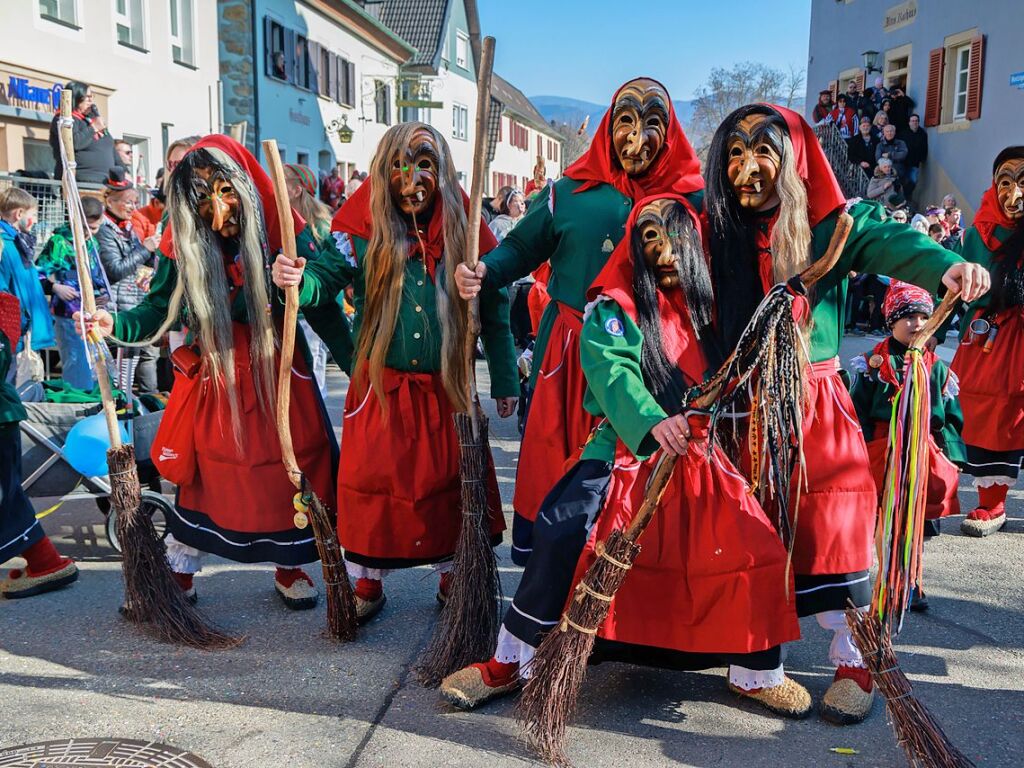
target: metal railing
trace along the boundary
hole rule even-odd
[[[834,124],[818,124],[813,129],[823,149],[844,194],[848,198],[866,197],[869,180],[863,169],[858,165],[850,162],[848,158],[848,145]]]

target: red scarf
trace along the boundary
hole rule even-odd
[[[617,160],[611,138],[612,112],[622,86],[613,97],[611,107],[607,110],[587,151],[563,172],[565,176],[584,183],[575,192],[582,192],[603,183],[611,185],[623,195],[634,201],[656,194],[682,195],[704,189],[704,184],[699,161],[678,120],[670,97],[668,102],[669,116],[665,143],[649,169],[641,176],[631,176],[624,171]]]
[[[603,295],[614,300],[634,322],[638,322],[633,283],[634,264],[631,246],[632,234],[638,215],[644,206],[658,199],[673,199],[682,203],[689,214],[697,231],[701,232],[700,219],[684,196],[673,194],[656,194],[640,200],[635,204],[625,225],[625,233],[586,294],[591,302]],[[668,291],[656,290],[661,326],[662,344],[667,359],[675,363],[691,383],[702,382],[707,364],[691,323],[682,289],[676,288]]]
[[[92,119],[81,112],[73,109],[72,113],[73,117],[81,120],[91,127],[92,127]],[[94,140],[98,140],[102,137],[105,130],[94,131]]]
[[[374,217],[371,207],[371,194],[372,180],[367,178],[335,214],[331,226],[331,232],[340,232],[369,241],[372,235],[374,224]],[[435,278],[437,265],[441,261],[444,251],[444,224],[443,207],[436,198],[429,222],[420,222],[418,239],[414,232],[410,232],[409,258],[421,257],[433,282]],[[480,256],[488,253],[497,246],[497,241],[482,217],[479,224],[480,236]],[[460,188],[464,209],[469,212],[469,197]]]
[[[263,215],[269,252],[271,258],[281,250],[281,232],[274,189],[270,178],[256,159],[246,148],[233,139],[225,135],[213,134],[203,138],[189,150],[190,153],[199,149],[212,148],[221,150],[237,163],[250,178],[260,199]],[[173,234],[169,220],[163,232],[160,247],[161,252],[170,258],[174,258]],[[299,214],[292,209],[295,233],[300,234],[305,227],[305,222]]]
[[[989,251],[993,252],[998,251],[1002,244],[995,234],[996,227],[1000,227],[1012,230],[1016,226],[1014,222],[1005,212],[999,203],[994,184],[984,192],[981,202],[974,218],[973,225],[978,232]]]
[[[122,220],[117,218],[108,211],[104,211],[105,218],[125,233],[129,233],[133,231],[131,218]]]

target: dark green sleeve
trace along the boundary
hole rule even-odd
[[[878,382],[865,373],[857,372],[853,380],[851,391],[851,398],[854,405],[857,417],[863,431],[865,442],[874,439],[874,418],[872,412]]]
[[[650,434],[651,429],[668,416],[644,384],[641,368],[642,335],[636,324],[624,314],[618,304],[612,301],[602,301],[593,308],[581,331],[581,360],[589,391],[619,437],[637,458],[645,458],[658,450],[658,443]]]
[[[551,188],[547,187],[533,201],[528,212],[515,228],[505,238],[500,245],[481,259],[488,269],[484,281],[485,287],[504,287],[529,274],[550,258],[555,249],[556,243],[553,226],[553,219],[549,204]]]
[[[342,239],[340,248],[334,236],[324,238],[319,245],[318,255],[307,262],[299,289],[299,306],[304,309],[336,302],[337,295],[352,282],[359,269],[355,263],[355,259],[350,237],[340,234]]]
[[[937,244],[927,236],[902,223],[884,219],[884,209],[879,203],[862,201],[853,205],[849,212],[855,221],[839,264],[840,275],[852,271],[887,276],[908,282],[934,292],[939,290],[943,274],[952,266],[963,261],[961,257]]]
[[[132,343],[149,338],[157,331],[168,317],[170,298],[178,281],[178,270],[174,259],[161,257],[151,283],[150,290],[136,307],[119,312],[114,316],[114,327],[113,336],[120,341]]]
[[[481,338],[490,376],[490,393],[492,398],[517,397],[520,391],[518,373],[516,363],[516,351],[510,328],[509,312],[510,304],[507,288],[496,290],[486,290],[480,294]]]
[[[962,250],[962,255],[965,260],[982,266],[991,272],[993,267],[993,255],[984,242],[980,234],[976,228],[970,227],[965,234]],[[961,323],[962,334],[966,332],[969,321],[976,310],[988,307],[991,297],[991,291],[970,304],[965,315],[966,322]]]

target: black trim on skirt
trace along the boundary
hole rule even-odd
[[[1024,449],[1020,449],[1005,451],[995,451],[967,444],[966,449],[966,461],[960,465],[962,470],[976,478],[997,477],[1008,477],[1016,481],[1019,475],[1024,459]]]
[[[454,556],[454,552],[442,556],[422,558],[387,558],[364,555],[347,549],[343,554],[346,561],[370,568],[396,570],[451,561]],[[501,543],[504,535],[500,532],[491,536],[491,547],[498,547]]]
[[[796,601],[798,617],[804,617],[831,610],[846,610],[851,600],[854,606],[861,607],[870,605],[873,585],[868,570],[849,573],[806,575],[796,574],[795,579]]]

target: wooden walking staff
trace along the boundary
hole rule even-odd
[[[447,601],[434,634],[417,665],[418,678],[426,685],[437,686],[443,678],[468,664],[486,660],[492,653],[499,629],[500,579],[492,545],[486,479],[491,460],[488,438],[488,421],[480,405],[475,373],[475,353],[481,328],[479,298],[475,297],[468,302],[468,329],[466,341],[466,357],[468,392],[468,413],[458,413],[453,417],[460,446],[460,461],[462,524],[454,556]],[[488,126],[495,41],[492,36],[482,40],[478,79],[478,95],[473,171],[467,220],[465,264],[474,272],[479,260],[480,230],[484,184],[488,174]]]
[[[283,463],[290,480],[297,490],[294,501],[296,526],[302,528],[311,523],[322,567],[326,596],[329,636],[340,641],[355,640],[357,623],[354,593],[349,580],[336,531],[336,519],[315,493],[297,463],[290,427],[290,386],[298,319],[299,298],[297,285],[284,288],[285,303],[277,387],[276,420]],[[283,168],[276,139],[268,139],[261,143],[268,164],[276,198],[283,254],[291,259],[297,258],[294,224]]]
[[[93,361],[111,446],[107,453],[111,492],[111,505],[117,516],[117,533],[122,549],[122,571],[125,584],[125,602],[122,613],[132,622],[145,627],[162,639],[204,649],[227,648],[238,644],[240,640],[209,626],[192,605],[174,578],[166,559],[165,547],[154,527],[150,516],[140,512],[141,492],[133,445],[122,443],[113,393],[107,367],[110,357],[105,341],[93,331],[85,336],[88,353]],[[85,244],[84,218],[74,173],[75,159],[73,139],[72,96],[70,89],[65,89],[61,96],[60,140],[64,172],[63,187],[72,233],[83,316],[88,320],[97,310],[91,275],[91,267]]]
[[[550,763],[561,766],[571,765],[564,752],[566,728],[576,709],[587,666],[597,634],[641,549],[638,541],[655,515],[680,456],[662,454],[648,483],[642,505],[623,530],[615,530],[595,546],[597,557],[580,580],[559,624],[544,637],[531,664],[531,674],[518,705],[517,715],[538,754]],[[762,375],[778,356],[772,344],[775,336],[795,329],[792,301],[835,267],[848,237],[853,220],[845,213],[840,215],[826,253],[789,284],[775,285],[763,299],[735,349],[716,373],[700,387],[696,396],[684,405],[684,410],[706,411],[721,401],[726,392],[736,393],[756,372]]]
[[[950,741],[933,715],[913,694],[912,686],[900,667],[891,640],[899,630],[914,589],[921,589],[923,536],[930,458],[928,439],[930,431],[930,373],[923,359],[925,344],[951,313],[959,301],[959,291],[947,294],[938,308],[912,340],[905,355],[902,381],[893,399],[882,501],[876,532],[879,567],[870,608],[866,613],[854,607],[847,608],[846,619],[875,684],[884,698],[897,739],[911,765],[945,768],[966,768],[973,765]]]

